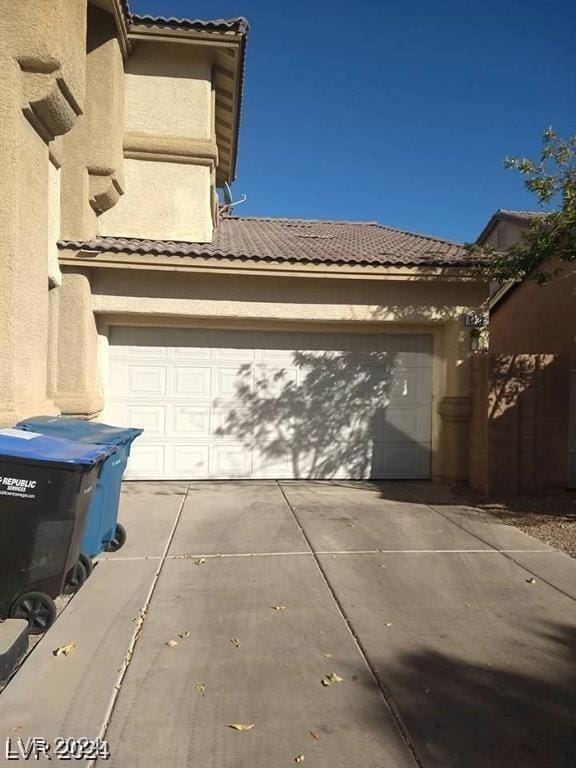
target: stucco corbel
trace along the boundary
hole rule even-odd
[[[52,141],[55,136],[61,135],[70,131],[82,110],[68,87],[62,74],[60,62],[52,57],[41,58],[25,57],[18,61],[22,73],[23,89],[23,102],[22,107],[24,114],[42,138],[47,141]]]
[[[114,169],[97,167],[88,167],[89,183],[89,201],[92,208],[98,215],[107,210],[113,207],[124,193],[123,185],[118,178]]]

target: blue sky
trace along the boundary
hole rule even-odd
[[[458,0],[356,0],[288,0],[131,0],[132,12],[199,18],[246,16],[250,22],[243,119],[235,197],[245,192],[248,201],[237,209],[238,214],[377,221],[390,226],[465,241],[473,241],[496,208],[526,209],[535,207],[516,172],[503,170],[502,159],[507,155],[537,156],[542,132],[550,123],[562,134],[576,134],[576,3],[572,0],[487,0],[469,4]]]

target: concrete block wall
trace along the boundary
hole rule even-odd
[[[568,483],[569,378],[574,362],[569,355],[505,355],[483,354],[472,357],[472,408],[470,447],[470,485],[484,495],[501,495],[527,493],[566,487]]]

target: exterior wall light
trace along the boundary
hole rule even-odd
[[[470,331],[470,349],[472,352],[476,352],[480,351],[481,347],[481,328],[472,328]]]

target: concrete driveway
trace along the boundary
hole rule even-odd
[[[91,577],[0,696],[0,728],[13,749],[29,737],[104,737],[110,744],[109,765],[116,767],[280,768],[298,763],[325,768],[561,768],[576,765],[576,562],[519,531],[460,504],[446,488],[427,483],[269,482],[240,483],[132,483],[125,486],[121,514],[130,534],[125,549],[100,561]],[[55,649],[72,641],[77,647],[68,657],[52,655]],[[241,731],[228,727],[234,723],[254,727]]]

